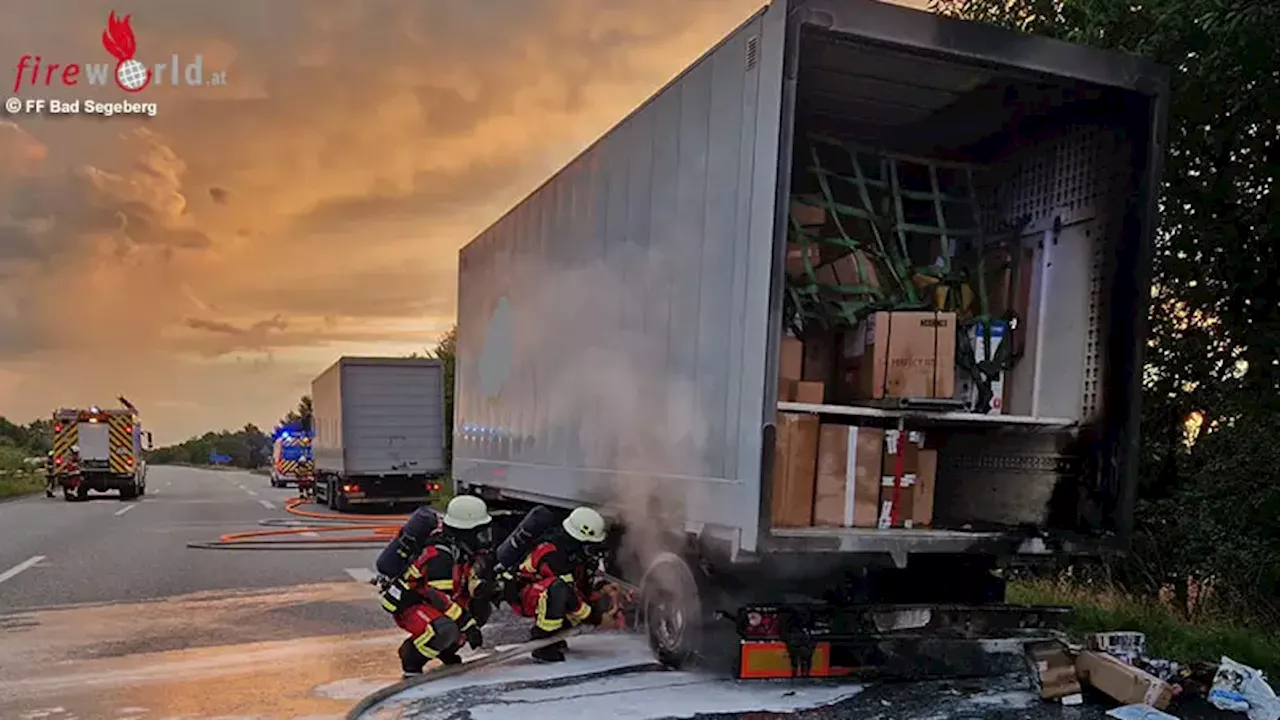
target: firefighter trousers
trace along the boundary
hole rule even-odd
[[[411,635],[400,647],[399,652],[403,671],[407,673],[421,673],[429,660],[438,658],[446,664],[455,664],[461,660],[457,654],[465,639],[456,621],[432,606],[422,604],[412,606],[394,615],[396,624]]]
[[[566,622],[571,626],[576,626],[587,620],[592,614],[592,606],[582,601],[569,583],[564,578],[544,578],[523,588],[520,593],[520,606],[516,609],[519,615],[535,618],[535,628],[543,633],[551,634],[564,629]]]

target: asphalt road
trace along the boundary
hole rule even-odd
[[[189,549],[187,542],[213,540],[223,533],[259,529],[262,519],[285,518],[284,503],[297,492],[270,488],[266,477],[241,472],[159,467],[150,470],[147,497],[126,503],[110,495],[79,504],[37,496],[0,504],[0,719],[37,720],[338,720],[363,695],[400,679],[396,647],[404,638],[377,604],[366,580],[377,550],[227,551]],[[619,717],[641,720],[678,717],[754,719],[792,713],[801,718],[976,719],[1092,720],[1104,717],[1106,702],[1070,708],[1040,702],[1022,677],[978,681],[832,687],[809,683],[737,683],[725,677],[656,671],[642,637],[625,635],[572,640],[570,661],[561,666],[530,665],[526,657],[496,671],[430,683],[376,717],[552,720],[568,716]],[[529,625],[502,611],[485,627],[486,649],[526,639]]]
[[[149,470],[147,496],[137,501],[123,502],[114,495],[93,495],[89,502],[78,503],[36,496],[0,505],[0,611],[43,608],[78,603],[134,602],[204,591],[235,590],[352,580],[346,569],[368,568],[372,563],[369,551],[241,552],[187,550],[189,541],[210,540],[225,532],[258,529],[260,519],[288,516],[282,511],[285,500],[296,495],[296,489],[271,489],[266,477],[242,472],[155,466]],[[385,617],[371,616],[385,626]]]

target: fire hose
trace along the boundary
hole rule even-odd
[[[235,532],[223,534],[216,541],[194,542],[187,543],[187,548],[226,550],[304,550],[367,549],[384,547],[396,534],[409,515],[364,515],[355,517],[338,513],[322,512],[300,508],[306,502],[301,498],[292,498],[285,503],[286,513],[313,521],[299,524],[295,521],[265,520],[258,523],[274,529]]]

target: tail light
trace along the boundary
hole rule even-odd
[[[133,429],[133,425],[126,425],[124,429],[126,433],[132,433]]]
[[[61,432],[63,428],[62,424],[59,423],[54,425],[55,432]]]
[[[442,485],[439,483],[429,482],[425,484],[425,489],[430,492],[434,492],[442,490]]]
[[[344,484],[342,487],[342,491],[346,493],[351,493],[359,491],[359,486],[354,484]]]
[[[61,456],[56,456],[55,459],[55,465],[61,465],[63,460],[62,460]]]
[[[781,620],[778,614],[754,611],[748,611],[742,629],[742,635],[751,638],[775,638],[781,636]]]

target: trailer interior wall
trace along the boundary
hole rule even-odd
[[[754,16],[461,251],[454,476],[460,483],[496,487],[512,497],[563,504],[579,502],[606,503],[652,522],[658,513],[683,521],[687,527],[754,549],[758,524],[766,337],[778,149],[780,86],[785,7],[776,5]]]
[[[785,109],[794,112],[792,145],[784,146],[783,165],[793,167],[788,190],[813,191],[799,187],[810,162],[804,138],[810,132],[837,135],[886,152],[976,164],[984,168],[980,190],[986,221],[1028,218],[1021,244],[1033,253],[1030,308],[1026,318],[1026,354],[1007,378],[1006,414],[1075,420],[1080,426],[1065,432],[997,429],[987,426],[953,428],[940,452],[934,511],[935,527],[956,528],[1049,526],[1075,532],[1124,534],[1130,525],[1137,458],[1138,398],[1149,281],[1150,248],[1163,107],[1163,74],[1142,61],[872,2],[852,0],[813,0],[799,5],[792,19]],[[771,338],[779,337],[785,234],[778,223]],[[778,213],[785,220],[786,192],[779,198]]]

